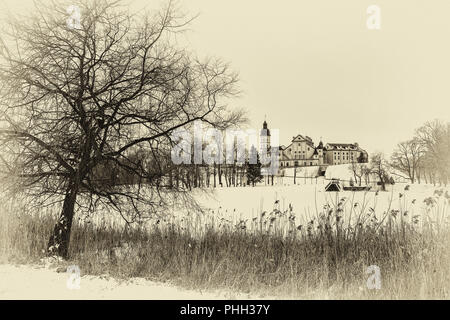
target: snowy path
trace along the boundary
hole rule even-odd
[[[168,300],[177,299],[194,300],[209,299],[207,300],[224,299],[258,299],[242,294],[228,294],[212,292],[204,292],[182,289],[166,284],[157,283],[140,278],[136,278],[126,281],[121,282],[111,278],[92,276],[82,276],[80,280],[80,288],[71,290],[66,286],[69,276],[66,272],[58,273],[54,270],[41,267],[4,265],[0,265],[0,299],[89,299],[131,299]]]

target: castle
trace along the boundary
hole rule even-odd
[[[354,162],[363,163],[368,162],[368,153],[356,143],[327,143],[325,146],[321,140],[317,146],[314,146],[313,140],[308,136],[304,136],[299,134],[293,138],[290,144],[286,147],[281,145],[279,148],[279,167],[314,166],[348,164]],[[260,136],[260,150],[270,150],[270,132],[266,121],[264,121]]]

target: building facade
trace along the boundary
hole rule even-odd
[[[366,151],[359,147],[358,143],[349,144],[347,143],[327,143],[325,146],[321,140],[317,146],[314,145],[313,140],[309,137],[300,134],[292,138],[291,142],[287,147],[283,146],[279,146],[279,167],[292,167],[329,165],[348,164],[354,162],[364,163],[368,161],[368,155]],[[270,144],[270,132],[266,121],[265,120],[261,132],[260,148],[266,148],[267,151]]]
[[[368,155],[366,151],[359,147],[358,143],[349,144],[335,143],[328,143],[325,147],[325,163],[332,165],[335,165],[351,163],[353,162],[364,163],[368,162]]]
[[[307,136],[298,135],[293,137],[292,141],[290,145],[286,147],[280,146],[280,166],[286,167],[295,166],[311,166],[320,164],[319,154],[317,149],[314,144],[311,138]]]

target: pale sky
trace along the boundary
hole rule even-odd
[[[218,56],[231,63],[232,68],[240,74],[242,97],[233,101],[234,105],[247,108],[252,128],[260,128],[266,114],[269,127],[280,129],[280,143],[287,145],[296,134],[309,135],[317,145],[321,136],[325,142],[358,143],[370,153],[377,150],[390,153],[395,144],[412,136],[414,129],[428,120],[439,119],[450,122],[450,1],[446,0],[338,0],[271,0],[180,0],[179,3],[186,13],[201,15],[189,26],[191,30],[178,40],[184,45],[187,40],[189,47],[201,57]],[[381,30],[370,30],[366,27],[367,7],[374,4],[381,8]],[[0,10],[14,12],[30,10],[33,0],[0,0]],[[129,0],[133,8],[158,7],[164,1]]]

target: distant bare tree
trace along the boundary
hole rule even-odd
[[[368,168],[365,164],[362,164],[358,162],[352,161],[349,167],[350,170],[352,171],[355,183],[361,186],[363,177],[364,177],[367,172]]]
[[[413,184],[416,180],[416,179],[421,161],[425,150],[422,144],[416,139],[412,139],[407,141],[399,143],[393,153],[391,157],[391,167],[400,173],[392,173],[397,175],[404,174]]]
[[[428,172],[429,176],[433,178],[433,182],[436,175],[441,183],[447,184],[450,176],[450,123],[444,123],[440,120],[428,121],[421,127],[416,130],[416,139],[424,151],[424,159],[422,171]]]
[[[370,176],[372,172],[370,167],[364,164],[365,165],[361,165],[360,170],[361,168],[362,176],[364,179],[366,185],[369,185],[370,183]]]
[[[60,200],[62,206],[61,213],[48,244],[48,253],[67,257],[72,223],[76,207],[91,212],[100,205],[106,205],[118,211],[129,223],[143,215],[159,213],[174,197],[179,198],[187,195],[180,182],[177,189],[166,189],[168,172],[174,170],[170,161],[171,131],[200,120],[222,129],[239,121],[242,111],[229,111],[224,99],[236,95],[237,75],[229,71],[229,67],[219,60],[210,59],[204,62],[192,58],[189,53],[172,45],[173,34],[182,31],[186,23],[171,3],[155,15],[133,15],[124,10],[119,1],[72,1],[66,5],[59,3],[38,3],[30,17],[10,22],[1,36],[2,51],[0,65],[1,92],[0,101],[1,140],[3,173],[16,176],[20,187],[40,205]],[[133,177],[132,183],[104,183],[98,179],[100,168],[114,168]],[[69,4],[79,6],[81,14],[79,29],[68,26],[66,10]]]
[[[389,182],[388,165],[384,157],[384,153],[378,152],[373,154],[372,155],[370,161],[370,169],[371,173],[377,176],[378,180],[381,185],[383,191],[387,190],[386,189],[386,184]]]

